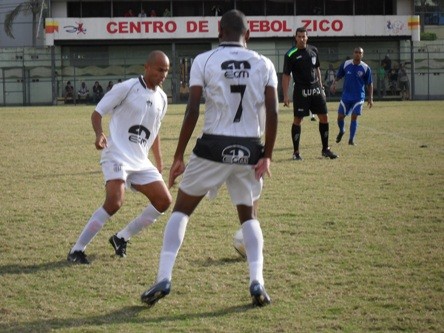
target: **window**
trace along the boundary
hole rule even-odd
[[[299,15],[323,15],[324,11],[323,0],[300,0],[296,1],[296,14]]]
[[[353,0],[326,0],[325,3],[325,15],[353,15]],[[366,1],[362,1],[360,2],[364,2]]]
[[[260,1],[246,0],[236,0],[236,9],[240,10],[241,11],[247,16],[261,16],[265,15],[265,5],[264,1],[258,0]]]
[[[289,16],[294,15],[294,1],[292,0],[267,0],[266,3],[266,12],[265,14],[269,16],[272,15],[280,15]]]

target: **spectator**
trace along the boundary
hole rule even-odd
[[[65,92],[64,101],[65,103],[70,102],[72,103],[72,101],[74,97],[74,87],[72,86],[70,81],[68,81],[66,86],[65,87]]]
[[[402,98],[402,100],[409,100],[410,98],[410,88],[408,75],[404,64],[401,63],[400,67],[398,71],[398,88],[400,89],[400,93]]]
[[[93,103],[95,104],[97,103],[102,99],[103,95],[103,89],[99,82],[97,81],[95,81],[95,83],[93,87]]]
[[[146,17],[147,16],[146,13],[143,8],[142,8],[139,14],[138,13],[138,17]]]
[[[325,73],[324,82],[325,90],[327,94],[327,97],[329,97],[332,95],[334,95],[334,93],[330,91],[330,88],[332,84],[335,80],[335,72],[333,66],[333,64],[329,64],[329,68],[327,69]]]
[[[218,5],[214,5],[211,10],[214,16],[217,16],[215,17],[219,16],[219,15],[221,11],[220,7]]]
[[[89,89],[87,87],[85,82],[82,82],[81,85],[80,89],[78,91],[78,100],[88,102],[89,100]]]
[[[156,17],[157,15],[156,11],[153,9],[151,9],[150,13],[150,17]]]
[[[189,96],[189,89],[187,85],[183,80],[181,83],[181,85],[179,91],[180,101],[187,101]]]
[[[390,70],[388,77],[389,82],[389,86],[391,93],[392,96],[396,96],[397,94],[397,86],[398,76],[398,72],[396,68],[394,68]]]
[[[387,54],[381,62],[381,64],[385,71],[387,76],[389,74],[392,68],[392,63],[390,58],[388,54]]]
[[[170,17],[172,16],[171,11],[167,8],[166,7],[163,13],[163,17]]]
[[[108,86],[106,88],[106,92],[108,92],[112,89],[113,85],[113,81],[109,81]]]
[[[128,9],[128,10],[125,14],[124,16],[127,17],[134,17],[134,13],[133,13],[132,9]]]
[[[387,78],[386,72],[383,66],[382,65],[378,68],[377,75],[379,96],[382,98],[383,97],[385,97],[386,93],[386,76]]]

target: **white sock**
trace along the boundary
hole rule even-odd
[[[111,216],[101,207],[95,211],[84,228],[78,239],[76,243],[72,248],[71,253],[75,251],[84,251],[86,247],[92,240],[101,229],[106,222]]]
[[[250,220],[246,221],[242,224],[242,230],[244,242],[245,247],[247,255],[247,260],[249,265],[250,283],[255,280],[264,285],[263,272],[263,236],[259,221],[255,219]]]
[[[157,276],[157,282],[166,279],[171,280],[172,276],[172,272],[176,257],[184,238],[187,225],[189,218],[190,217],[180,212],[173,212],[165,227],[164,233],[163,246],[160,255],[159,264],[159,268]]]
[[[132,221],[123,229],[117,233],[117,237],[122,238],[127,241],[134,235],[138,233],[143,229],[154,223],[158,217],[163,214],[159,212],[150,204],[144,210],[141,214]]]

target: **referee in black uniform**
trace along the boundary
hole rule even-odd
[[[322,146],[322,156],[332,159],[339,157],[329,149],[328,145],[329,131],[329,127],[327,111],[326,99],[322,84],[321,78],[320,65],[317,48],[307,44],[308,36],[305,28],[301,27],[297,28],[295,36],[296,46],[290,49],[285,55],[282,81],[282,85],[284,98],[284,106],[289,106],[290,102],[288,94],[290,79],[290,74],[293,78],[294,83],[293,98],[294,119],[291,132],[294,151],[293,156],[293,160],[302,160],[299,150],[299,146],[301,133],[301,124],[304,117],[309,116],[310,111],[318,116],[319,120],[319,131],[321,136]]]

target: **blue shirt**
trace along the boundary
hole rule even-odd
[[[338,80],[339,79],[344,78],[342,98],[343,101],[359,101],[365,99],[365,87],[372,84],[372,79],[371,70],[369,66],[365,63],[361,61],[358,65],[354,64],[352,59],[345,61],[339,68],[336,76]]]

